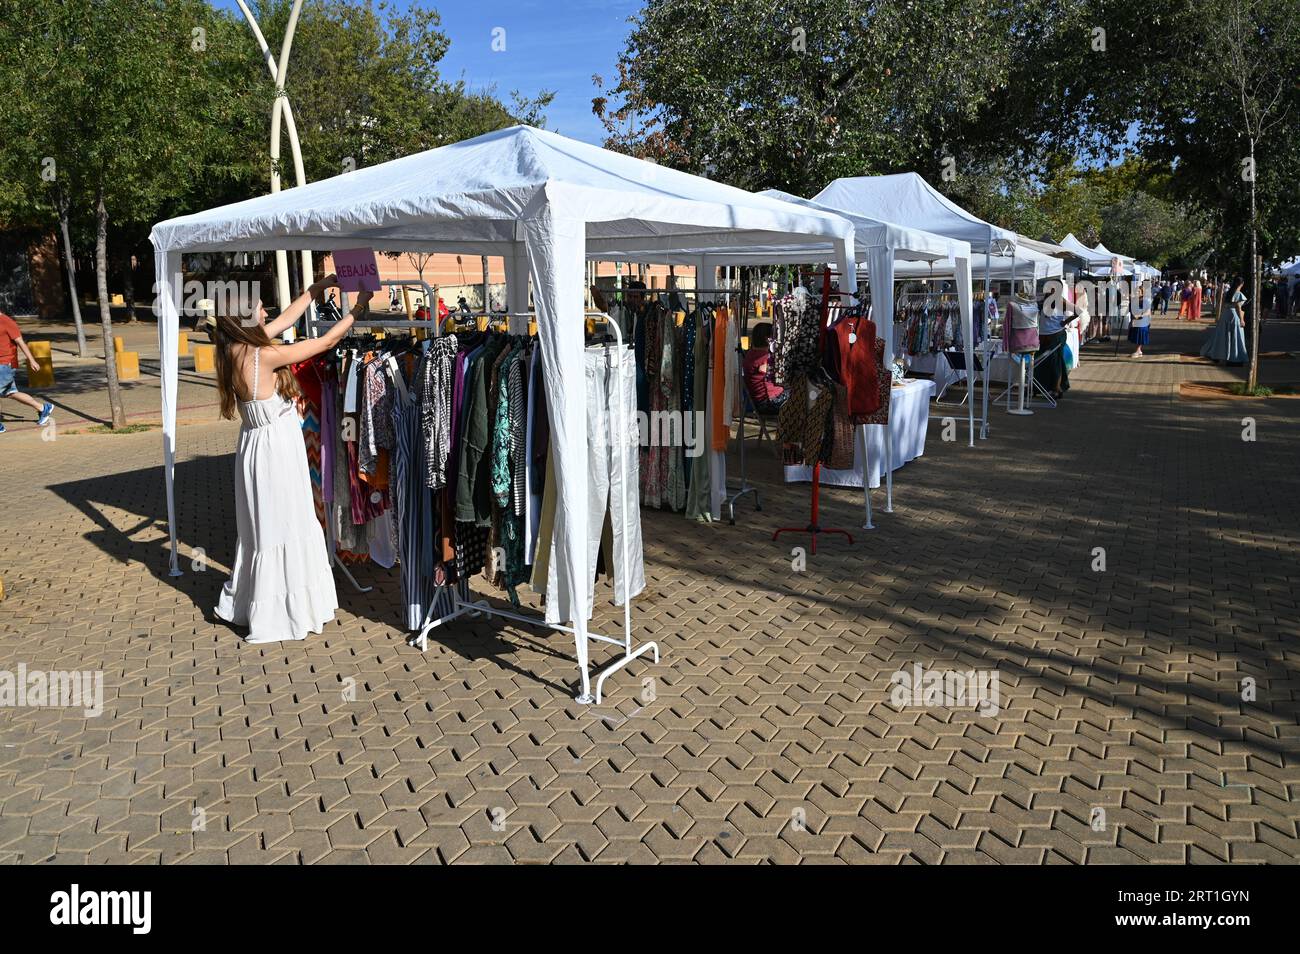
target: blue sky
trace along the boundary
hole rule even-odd
[[[603,143],[604,131],[591,112],[591,99],[596,93],[590,77],[598,73],[609,82],[616,77],[615,65],[628,31],[627,19],[642,6],[639,0],[424,0],[422,6],[435,8],[442,16],[442,29],[452,42],[441,67],[445,79],[463,79],[475,90],[493,86],[503,102],[514,88],[529,96],[545,88],[556,92],[555,100],[546,112],[547,127],[563,134],[598,144]],[[493,30],[504,29],[505,52],[492,51]],[[213,0],[219,6],[238,12],[235,0]],[[407,6],[407,0],[391,0],[397,6]],[[292,60],[288,80],[292,86]]]

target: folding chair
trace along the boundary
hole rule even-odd
[[[757,437],[760,441],[767,440],[776,443],[775,424],[777,419],[776,415],[764,415],[758,411],[747,388],[742,388],[742,419],[747,421],[751,418],[755,421],[758,427]]]
[[[1028,372],[1031,385],[1026,396],[1026,406],[1031,405],[1033,394],[1036,391],[1041,394],[1050,408],[1057,408],[1057,403],[1049,391],[1038,382],[1034,373],[1039,361],[1053,356],[1064,347],[1064,339],[1061,342],[1041,354],[1035,354]]]
[[[975,366],[974,371],[974,378],[968,371],[966,363],[966,356],[964,351],[943,351],[936,357],[945,359],[952,374],[945,379],[944,385],[935,398],[935,404],[943,404],[942,398],[950,386],[957,381],[957,372],[967,372],[965,378],[966,390],[961,400],[952,406],[960,408],[964,406],[973,393],[975,382],[982,379],[983,367],[980,353],[974,353]]]

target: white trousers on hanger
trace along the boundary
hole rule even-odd
[[[622,606],[625,587],[632,598],[645,589],[644,566],[639,504],[639,432],[636,414],[635,362],[631,349],[625,347],[620,364],[614,367],[615,346],[587,348],[584,356],[587,397],[588,465],[588,563],[593,575],[587,582],[587,618],[593,613],[595,589],[594,573],[607,514],[610,520],[612,545],[606,555],[606,571],[612,571],[614,602]],[[548,566],[548,593],[558,585],[556,560]],[[620,412],[624,423],[623,441],[616,441]],[[628,567],[623,566],[623,545],[625,532]],[[551,618],[551,603],[548,599],[547,623],[561,622]],[[624,385],[620,393],[620,376]]]

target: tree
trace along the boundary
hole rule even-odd
[[[23,101],[5,124],[27,124],[36,155],[46,157],[56,172],[48,201],[80,211],[92,225],[97,288],[112,426],[122,426],[126,420],[115,363],[108,283],[110,232],[146,234],[150,223],[182,208],[212,181],[239,177],[248,170],[248,151],[236,132],[247,122],[246,99],[236,92],[256,73],[243,67],[251,42],[237,36],[231,20],[199,0],[73,0],[27,7],[5,0],[5,20],[15,33],[20,57],[12,73],[7,63],[0,83],[24,82],[22,96],[4,98]],[[20,172],[30,192],[41,188],[36,168]],[[236,129],[234,138],[220,133]]]
[[[48,128],[56,116],[39,107],[48,105],[39,93],[59,80],[58,51],[53,43],[37,42],[24,31],[17,31],[14,42],[0,43],[0,101],[10,104],[0,113],[0,135],[6,146],[0,153],[0,220],[10,227],[26,225],[44,229],[57,224],[67,277],[69,298],[77,338],[79,358],[89,356],[77,288],[75,256],[72,244],[71,202],[59,174],[57,162],[45,149],[49,141]],[[10,24],[19,13],[18,8],[7,0],[0,7],[0,15]],[[61,7],[48,11],[54,18],[67,11]],[[23,89],[31,79],[37,96]]]
[[[1242,179],[1247,182],[1249,191],[1249,256],[1252,292],[1251,355],[1247,386],[1249,392],[1254,392],[1258,384],[1259,340],[1264,311],[1261,307],[1261,271],[1258,245],[1259,225],[1257,149],[1269,134],[1283,123],[1292,105],[1285,93],[1295,87],[1294,70],[1278,76],[1276,59],[1289,54],[1293,64],[1297,62],[1295,46],[1300,37],[1296,26],[1294,5],[1286,10],[1270,0],[1226,0],[1221,84],[1230,91],[1239,109],[1239,128],[1247,140],[1248,156],[1243,162]]]
[[[1109,42],[1105,52],[1079,55],[1074,68],[1081,73],[1092,59],[1087,95],[1079,110],[1101,152],[1133,152],[1168,172],[1168,197],[1196,210],[1213,236],[1214,251],[1221,260],[1239,262],[1243,274],[1254,273],[1251,245],[1267,259],[1279,259],[1300,248],[1300,217],[1296,213],[1294,183],[1300,179],[1300,87],[1294,80],[1300,69],[1300,39],[1293,0],[1143,0],[1088,0],[1088,19],[1107,26]]]
[[[1015,51],[1028,43],[1018,25],[1045,0],[1011,4],[988,0],[971,0],[958,6],[944,0],[885,0],[867,5],[847,0],[651,0],[635,18],[618,66],[618,82],[594,99],[592,108],[608,129],[608,146],[749,189],[776,187],[808,196],[837,176],[912,169],[938,180],[959,136],[969,138],[975,120],[1009,76]]]

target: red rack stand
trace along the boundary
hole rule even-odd
[[[811,490],[811,515],[809,524],[805,527],[788,527],[780,528],[774,531],[772,539],[776,540],[784,532],[807,532],[811,535],[810,551],[814,556],[817,551],[817,538],[819,534],[840,534],[847,538],[849,544],[853,543],[853,537],[848,531],[838,528],[829,527],[824,528],[819,525],[819,481],[821,464],[818,462],[814,465]]]
[[[783,527],[774,531],[772,539],[776,541],[782,533],[790,532],[794,533],[803,532],[809,533],[811,538],[810,553],[815,555],[817,551],[817,537],[821,534],[842,534],[852,545],[853,537],[847,530],[831,527],[821,527],[819,523],[819,499],[821,462],[814,462],[811,489],[811,512],[809,524],[805,527]],[[818,355],[823,353],[826,325],[829,312],[830,290],[830,272],[827,268],[823,274],[823,290],[818,347]]]

